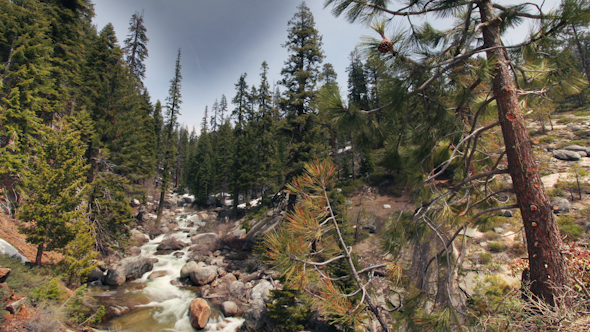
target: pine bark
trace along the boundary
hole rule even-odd
[[[500,38],[500,20],[495,16],[491,1],[483,0],[478,3],[482,21],[487,26],[483,28],[484,47],[493,49],[487,51],[487,59],[495,62],[496,68],[493,80],[493,89],[498,108],[498,113],[506,149],[509,170],[524,224],[529,257],[529,264],[531,281],[530,288],[532,293],[549,304],[554,305],[556,297],[570,282],[566,262],[562,254],[563,244],[550,202],[543,186],[523,114],[521,110],[513,77],[512,77],[508,60]]]
[[[35,265],[40,266],[42,263],[42,257],[44,250],[44,243],[42,243],[38,245],[36,257],[35,261]]]

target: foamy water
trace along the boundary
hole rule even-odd
[[[145,288],[132,290],[131,293],[138,293],[149,300],[149,303],[140,305],[131,313],[111,320],[112,327],[119,331],[140,332],[172,331],[185,332],[192,332],[196,330],[191,326],[188,312],[191,301],[197,296],[191,289],[182,288],[172,285],[171,281],[179,278],[181,268],[187,263],[189,247],[184,248],[182,257],[178,258],[172,254],[164,255],[155,255],[157,246],[167,237],[171,237],[184,242],[190,242],[187,231],[196,231],[200,226],[188,227],[187,219],[181,219],[177,217],[179,229],[183,229],[167,236],[161,235],[150,241],[141,247],[141,256],[158,258],[158,262],[154,264],[154,269],[131,283],[145,286]],[[212,314],[206,327],[205,331],[213,331],[232,332],[242,325],[244,319],[238,318],[225,318],[218,312],[212,309]],[[148,279],[149,275],[157,271],[166,271],[166,275],[152,280]]]

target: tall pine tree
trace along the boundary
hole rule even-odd
[[[156,224],[160,223],[166,192],[167,192],[172,181],[172,176],[171,172],[175,163],[174,164],[175,147],[173,138],[177,124],[177,120],[180,110],[180,104],[182,103],[181,86],[181,79],[182,81],[180,58],[181,60],[181,51],[179,48],[175,68],[175,72],[174,77],[170,80],[171,85],[168,91],[169,94],[166,100],[166,113],[167,117],[164,129],[163,148],[164,152],[162,172],[162,179],[161,183],[159,205],[158,203]]]

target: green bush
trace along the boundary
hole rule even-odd
[[[64,299],[65,292],[60,284],[60,280],[61,281],[59,277],[55,277],[50,280],[47,284],[41,285],[33,289],[31,293],[33,300],[38,301],[56,300],[60,300]]]
[[[476,221],[476,225],[479,230],[480,231],[486,233],[493,230],[495,227],[499,227],[507,222],[507,218],[506,217],[498,216],[494,216],[484,215]]]
[[[484,233],[484,237],[488,240],[497,240],[500,236],[499,234],[492,230],[493,231],[488,231]]]
[[[492,241],[488,243],[489,247],[489,251],[497,253],[506,251],[508,248],[507,244],[503,242],[499,241]]]
[[[492,259],[492,257],[491,253],[487,252],[483,252],[479,254],[479,263],[483,265],[486,265],[490,263]]]
[[[271,292],[270,301],[266,305],[271,322],[277,326],[280,330],[290,332],[300,331],[304,330],[311,317],[312,313],[311,305],[300,298],[302,294],[298,291],[285,288],[284,290],[272,290]]]
[[[576,223],[576,221],[573,217],[565,215],[561,215],[557,221],[559,227],[562,235],[566,235],[573,240],[579,240],[584,232],[584,227]]]
[[[549,144],[554,142],[559,139],[558,138],[556,135],[547,135],[547,136],[539,138],[539,142],[545,144]]]

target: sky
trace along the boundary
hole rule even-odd
[[[287,49],[281,46],[287,41],[288,22],[296,12],[301,0],[93,0],[95,8],[94,23],[99,31],[109,22],[113,23],[120,45],[128,35],[129,20],[136,11],[144,13],[144,20],[147,31],[149,56],[146,62],[146,77],[144,81],[154,103],[159,99],[164,106],[173,75],[177,52],[181,48],[182,100],[179,123],[199,129],[206,107],[210,106],[224,94],[228,100],[230,112],[233,108],[231,101],[235,94],[235,84],[242,73],[247,73],[247,84],[259,86],[262,61],[266,61],[269,66],[268,78],[271,85],[281,79],[280,71],[288,57]],[[350,24],[342,17],[334,17],[329,8],[323,9],[324,0],[309,0],[305,3],[313,13],[317,29],[323,38],[324,63],[331,63],[338,75],[340,89],[346,92],[347,82],[346,68],[350,64],[349,55],[364,35],[379,37],[374,31],[361,24]],[[509,40],[527,35],[529,27],[522,27],[519,31],[513,32]],[[546,0],[544,8],[552,8],[557,0]],[[505,0],[499,2],[509,4],[514,1]]]
[[[235,84],[242,73],[247,73],[247,84],[259,86],[262,61],[266,61],[270,67],[268,77],[271,85],[281,79],[280,71],[288,57],[287,49],[281,46],[287,41],[288,22],[296,12],[301,0],[104,0],[94,0],[95,16],[93,22],[99,31],[109,22],[113,24],[120,44],[122,44],[128,34],[129,20],[136,11],[144,11],[144,20],[147,31],[149,57],[146,62],[146,77],[144,81],[154,104],[158,99],[164,104],[173,77],[177,51],[181,48],[182,102],[179,123],[199,128],[207,104],[211,108],[212,104],[224,94],[228,100],[230,110],[232,110],[231,100],[235,94]],[[334,18],[329,9],[323,9],[323,0],[312,0],[305,2],[313,13],[317,29],[323,37],[324,63],[331,62],[337,73],[340,87],[346,89],[347,81],[346,68],[349,64],[349,55],[363,35],[378,36],[371,29],[359,24],[350,24],[343,18]]]

